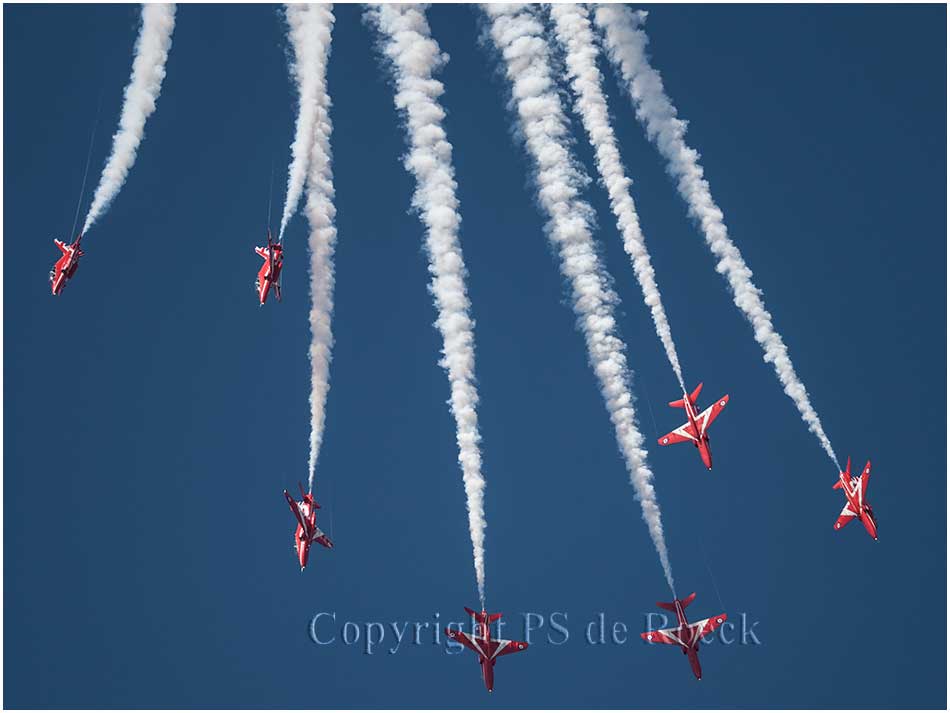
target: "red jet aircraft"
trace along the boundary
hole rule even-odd
[[[259,271],[255,285],[261,306],[265,305],[270,287],[274,288],[277,299],[281,302],[281,287],[280,276],[283,260],[283,249],[280,243],[273,243],[270,230],[268,231],[266,248],[255,247],[255,252],[265,260]]]
[[[283,492],[298,523],[295,533],[295,547],[302,573],[307,565],[310,546],[314,541],[327,548],[333,548],[333,542],[316,526],[316,509],[320,509],[312,494],[303,492],[302,484],[298,483],[302,497],[302,501],[296,501],[285,489]]]
[[[685,409],[688,419],[686,423],[658,440],[659,445],[666,445],[683,442],[691,442],[698,449],[703,462],[707,469],[712,470],[712,461],[709,446],[708,428],[718,416],[727,404],[730,396],[726,395],[702,412],[697,414],[696,402],[703,386],[701,382],[690,396],[684,393],[683,399],[668,403],[672,407]]]
[[[491,638],[490,624],[502,617],[501,613],[489,614],[483,609],[479,614],[465,606],[465,611],[478,622],[478,636],[473,636],[463,631],[457,631],[446,627],[445,632],[447,636],[475,652],[478,656],[478,662],[481,667],[483,679],[488,691],[492,692],[494,684],[494,676],[493,669],[497,658],[501,656],[522,651],[530,645],[525,642],[500,639],[496,640]]]
[[[876,541],[878,539],[876,522],[872,507],[865,501],[865,497],[871,470],[871,461],[867,462],[865,468],[860,476],[851,476],[850,472],[851,462],[849,456],[845,471],[839,474],[839,479],[832,488],[843,488],[847,502],[833,528],[838,531],[855,518],[859,518],[870,536]]]
[[[702,672],[698,657],[699,644],[702,638],[715,630],[724,623],[727,618],[725,613],[689,625],[685,615],[685,609],[695,598],[697,594],[693,593],[682,600],[676,599],[671,603],[657,602],[657,606],[669,611],[675,612],[678,622],[678,627],[642,633],[641,637],[648,642],[680,646],[684,654],[687,655],[693,672],[697,679],[701,680]]]
[[[79,259],[84,254],[80,246],[82,235],[80,234],[72,245],[67,245],[62,241],[54,239],[55,243],[62,253],[61,257],[56,262],[49,274],[51,285],[52,294],[58,296],[62,291],[67,281],[73,277],[78,267]]]

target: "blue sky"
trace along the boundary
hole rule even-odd
[[[500,661],[492,698],[483,689],[473,657],[427,643],[369,655],[339,642],[342,622],[457,622],[476,599],[464,499],[418,220],[407,211],[413,185],[400,163],[405,141],[370,34],[355,6],[338,7],[329,72],[339,232],[334,359],[316,493],[337,546],[299,573],[292,549],[292,519],[280,491],[306,479],[308,420],[306,221],[299,215],[288,228],[284,302],[258,309],[252,287],[265,223],[271,163],[277,166],[274,205],[280,205],[295,109],[282,26],[275,8],[260,6],[180,6],[164,88],[132,174],[114,205],[87,236],[83,266],[60,300],[50,297],[46,275],[72,219],[99,93],[104,99],[92,166],[102,167],[129,72],[137,6],[4,6],[4,412],[4,707],[726,707],[946,707],[946,302],[945,7],[653,7],[648,24],[653,57],[700,153],[712,188],[839,455],[875,462],[869,495],[880,521],[879,543],[855,525],[836,533],[831,527],[843,503],[833,469],[775,379],[612,74],[605,83],[618,136],[688,382],[705,381],[704,402],[728,392],[733,400],[712,431],[713,473],[685,446],[649,452],[679,591],[699,593],[690,615],[746,614],[762,645],[711,644],[700,651],[705,675],[698,684],[676,650],[645,646],[636,635],[667,590],[620,456],[532,196],[528,162],[512,136],[505,87],[472,8],[437,6],[430,13],[433,34],[452,58],[442,73],[463,218],[462,233],[476,332],[486,490],[488,605],[506,613],[506,635],[521,635],[525,612],[565,612],[569,640],[554,646],[536,633],[530,651]],[[681,422],[667,405],[677,390],[599,185],[586,192],[598,216],[597,240],[615,284],[642,429],[651,440]],[[627,644],[588,645],[583,631],[600,613],[631,628]],[[318,647],[307,635],[310,619],[321,611],[337,614],[336,644]],[[591,154],[578,131],[577,155],[592,172]]]

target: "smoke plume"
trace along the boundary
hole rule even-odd
[[[119,127],[113,138],[112,151],[103,170],[82,230],[84,235],[99,217],[105,212],[122,187],[135,161],[138,148],[143,138],[146,120],[153,113],[165,74],[165,65],[170,47],[176,9],[174,4],[144,4],[142,8],[142,25],[136,44],[131,79],[124,92],[124,101],[120,116]]]
[[[326,94],[326,68],[327,54],[333,20],[331,5],[287,4],[286,11],[289,38],[294,51],[294,58],[290,69],[297,86],[299,101],[294,140],[291,147],[292,160],[288,170],[287,192],[278,237],[281,242],[288,223],[296,211],[308,173],[308,168],[318,120],[321,93]]]
[[[457,427],[457,442],[467,504],[476,578],[482,606],[485,600],[484,538],[486,525],[483,500],[486,482],[483,476],[477,413],[478,394],[475,385],[474,333],[465,283],[466,273],[459,237],[460,219],[452,159],[452,148],[442,124],[445,113],[439,102],[444,87],[433,75],[447,59],[431,36],[422,6],[387,4],[368,10],[368,18],[378,29],[382,38],[382,49],[390,64],[396,87],[395,103],[405,122],[409,147],[404,166],[417,180],[412,203],[426,229],[425,241],[431,278],[430,287],[438,314],[436,324],[443,338],[441,366],[446,370],[451,388],[450,406]]]
[[[547,216],[547,234],[559,256],[562,273],[571,285],[573,306],[588,349],[589,359],[599,383],[630,478],[670,588],[675,591],[662,524],[642,436],[638,430],[629,383],[631,378],[625,356],[625,345],[617,335],[613,308],[616,299],[595,249],[590,226],[591,207],[579,197],[579,187],[586,182],[570,153],[570,136],[557,88],[553,79],[543,25],[529,5],[484,5],[490,20],[490,34],[495,46],[504,59],[506,73],[512,88],[512,102],[527,149],[535,164],[539,203]]]
[[[295,181],[299,182],[298,197],[306,182],[305,212],[309,221],[310,279],[311,303],[309,318],[311,337],[309,356],[311,368],[311,389],[310,398],[311,424],[308,486],[313,491],[316,464],[323,439],[325,424],[325,408],[329,384],[329,367],[333,342],[331,323],[333,307],[334,274],[333,259],[337,235],[334,221],[335,213],[330,141],[332,126],[329,114],[330,103],[326,80],[332,30],[334,21],[331,5],[288,5],[287,12],[290,39],[294,50],[294,75],[297,79],[300,99],[300,109],[288,190],[288,206]],[[301,138],[301,128],[306,114],[309,134]],[[283,228],[289,215],[285,206]],[[295,179],[295,171],[305,171]]]
[[[555,33],[565,52],[567,78],[574,92],[576,113],[580,116],[595,154],[597,167],[603,184],[608,193],[612,210],[615,215],[625,250],[630,258],[646,304],[650,309],[655,327],[682,392],[686,390],[676,349],[638,217],[630,189],[631,180],[626,176],[610,121],[606,101],[601,85],[602,77],[596,65],[597,50],[586,9],[577,4],[553,4],[549,11],[555,22]]]
[[[708,246],[718,261],[716,268],[728,281],[735,303],[753,327],[755,339],[764,350],[764,360],[772,365],[787,395],[792,399],[809,429],[818,439],[827,454],[840,470],[834,450],[809,399],[807,391],[795,371],[782,338],[772,325],[772,317],[765,307],[761,292],[752,281],[752,272],[729,237],[722,212],[713,200],[697,152],[685,143],[686,122],[678,118],[676,109],[665,92],[660,74],[651,66],[646,55],[647,36],[641,27],[646,18],[646,12],[633,12],[621,5],[598,5],[595,14],[595,23],[602,32],[607,53],[629,91],[637,117],[667,163],[667,170],[676,182],[677,189],[687,204],[689,215],[698,222]]]

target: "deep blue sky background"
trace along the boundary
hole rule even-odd
[[[655,7],[648,23],[654,61],[689,128],[720,206],[841,458],[874,459],[870,496],[881,522],[878,544],[858,526],[832,531],[843,497],[832,489],[836,473],[777,382],[611,73],[605,86],[688,382],[705,381],[704,403],[728,391],[733,401],[713,430],[714,472],[706,473],[690,448],[649,449],[679,592],[699,592],[692,616],[748,613],[762,646],[710,644],[700,653],[706,676],[697,684],[677,651],[641,644],[644,615],[667,593],[532,197],[528,162],[511,137],[504,87],[471,8],[440,6],[430,12],[434,35],[452,58],[444,72],[446,125],[455,153],[476,334],[485,466],[489,608],[506,613],[508,635],[521,635],[522,612],[567,612],[570,640],[501,661],[492,698],[484,691],[473,658],[426,645],[366,656],[358,646],[316,646],[306,636],[309,618],[324,610],[344,621],[456,621],[476,599],[462,487],[418,220],[407,212],[413,183],[400,165],[404,136],[359,7],[338,7],[329,75],[339,230],[334,358],[317,492],[338,547],[317,553],[304,575],[293,563],[292,519],[280,492],[306,477],[308,418],[306,220],[299,215],[289,228],[284,302],[258,309],[252,287],[263,233],[271,162],[276,165],[274,216],[280,215],[295,109],[281,21],[272,6],[180,6],[165,86],[130,178],[112,208],[87,237],[82,267],[59,300],[50,297],[46,274],[58,253],[51,241],[70,229],[98,95],[104,93],[91,186],[106,156],[129,71],[138,7],[4,6],[4,707],[946,707],[946,626],[946,72],[945,7]],[[642,428],[651,440],[681,422],[665,404],[677,391],[599,185],[587,192],[599,216],[598,240],[617,287]],[[589,646],[583,628],[599,612],[632,628],[627,645]],[[578,154],[592,172],[591,154],[579,132]]]

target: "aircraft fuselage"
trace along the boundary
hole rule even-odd
[[[697,679],[701,679],[702,675],[701,666],[698,657],[698,650],[700,639],[698,638],[689,645],[682,645],[681,648],[683,652],[688,658],[692,671]],[[678,634],[680,641],[686,642],[690,642],[693,635],[686,617],[684,609],[680,601],[676,600],[675,605],[677,620],[680,626]]]
[[[863,489],[861,485],[861,476],[850,476],[849,468],[838,475],[851,512],[856,513],[868,533],[873,539],[877,540],[877,527],[872,508],[864,499]]]
[[[699,422],[695,404],[691,401],[689,395],[684,393],[683,399],[688,421],[697,439],[694,443],[706,468],[712,470],[712,461],[708,435],[702,430]]]

